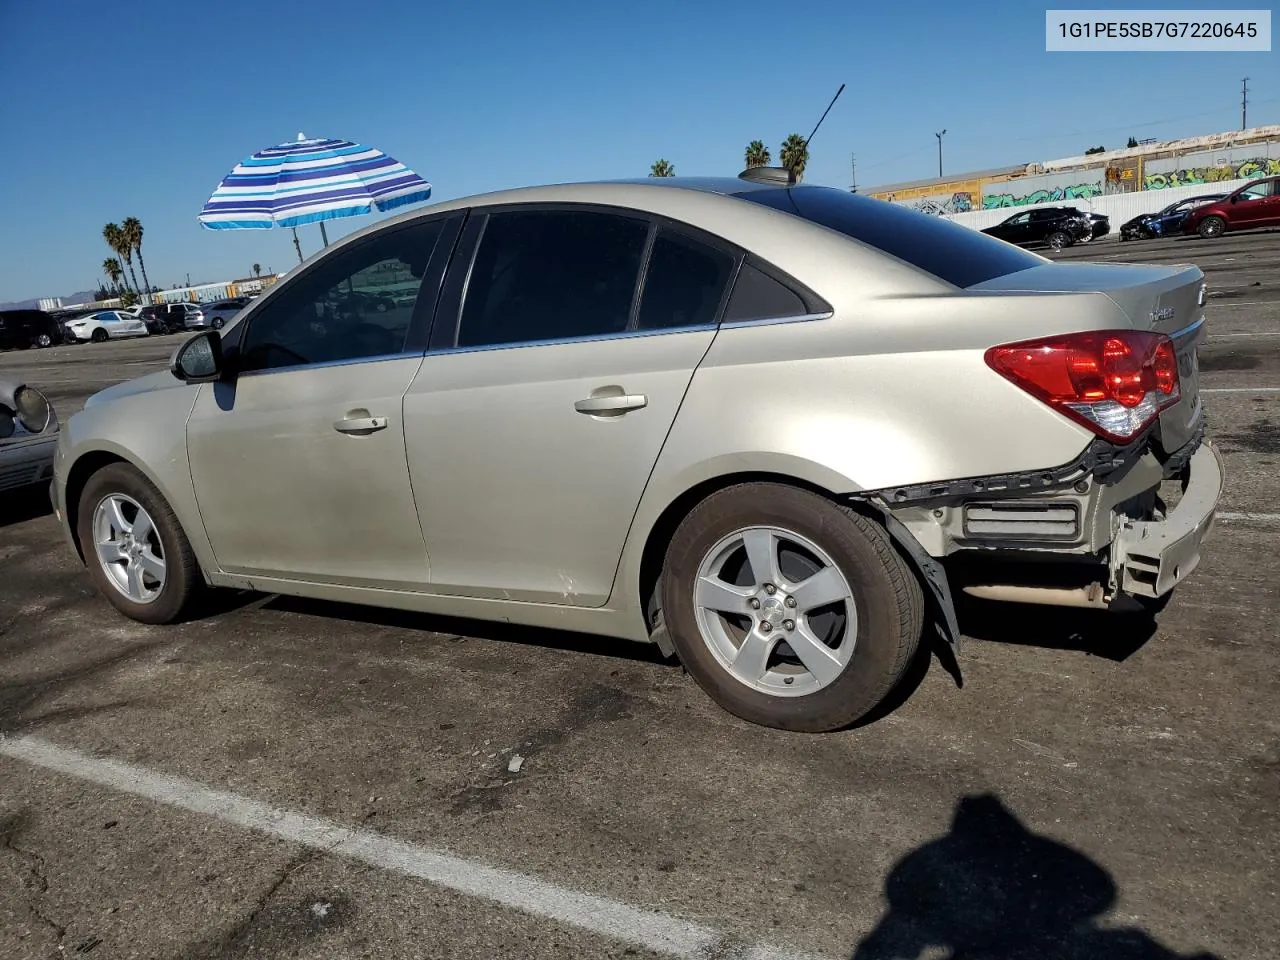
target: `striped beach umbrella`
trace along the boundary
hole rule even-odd
[[[319,223],[326,246],[324,221],[385,211],[430,198],[432,185],[397,160],[374,148],[340,139],[309,139],[300,133],[296,141],[269,147],[243,160],[223,179],[197,218],[208,229],[266,229]]]

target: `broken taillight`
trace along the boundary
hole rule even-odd
[[[1107,439],[1124,444],[1146,428],[1165,409],[1180,398],[1178,369],[1172,341],[1164,334],[1136,331],[1090,331],[990,347],[985,353],[986,364],[1018,386]]]

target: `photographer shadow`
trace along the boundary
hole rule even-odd
[[[923,956],[964,960],[1219,960],[1212,954],[1183,955],[1166,948],[1138,927],[1101,927],[1099,921],[1117,900],[1118,888],[1107,870],[1079,851],[1029,831],[997,798],[989,795],[961,799],[948,834],[909,853],[896,864],[885,881],[889,910],[877,926],[854,950],[851,960],[917,960]]]

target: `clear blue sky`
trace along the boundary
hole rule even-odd
[[[433,182],[438,200],[526,183],[642,175],[658,156],[672,160],[680,174],[735,174],[747,141],[760,137],[774,150],[789,132],[807,133],[840,83],[849,85],[814,142],[806,181],[847,187],[851,154],[857,153],[859,186],[936,175],[936,131],[945,127],[946,168],[955,172],[1074,155],[1091,145],[1122,146],[1128,136],[1169,138],[1238,128],[1241,77],[1250,76],[1250,126],[1280,122],[1279,54],[1068,54],[1044,52],[1044,4],[919,1],[912,3],[693,3],[644,7],[595,2],[438,4],[414,2],[132,0],[118,3],[0,1],[0,301],[70,293],[97,284],[108,249],[100,238],[102,224],[136,215],[145,225],[144,255],[153,284],[246,275],[254,261],[281,272],[296,264],[289,230],[207,232],[194,219],[204,201],[234,164],[256,150],[297,136],[341,137],[381,148]],[[373,222],[367,216],[330,224],[330,238]],[[319,246],[317,227],[300,229],[306,255]]]

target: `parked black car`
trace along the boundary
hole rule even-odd
[[[48,347],[61,343],[61,334],[59,326],[51,315],[41,310],[28,309],[0,311],[0,349],[25,349],[33,347]]]
[[[1063,208],[1069,210],[1074,210],[1079,214],[1087,219],[1090,225],[1091,231],[1088,240],[1098,239],[1110,233],[1110,224],[1109,217],[1103,214],[1091,213],[1084,213],[1073,208]]]
[[[1156,212],[1144,214],[1133,218],[1120,226],[1119,240],[1150,239],[1163,236],[1177,236],[1180,232],[1181,225],[1195,208],[1223,199],[1227,195],[1221,193],[1191,197],[1175,202]]]
[[[174,327],[168,317],[168,304],[150,304],[142,307],[139,313],[139,318],[143,320],[147,327],[148,331],[151,335],[169,334],[179,328]]]
[[[146,324],[151,335],[178,333],[195,326],[208,325],[199,321],[203,313],[198,305],[185,302],[176,302],[143,306],[139,315]]]
[[[1021,246],[1047,246],[1055,250],[1080,242],[1087,242],[1095,237],[1109,232],[1109,221],[1103,216],[1086,214],[1073,207],[1043,207],[1014,214],[1004,221],[986,229],[981,232]],[[1095,216],[1100,217],[1101,223],[1091,220]]]

